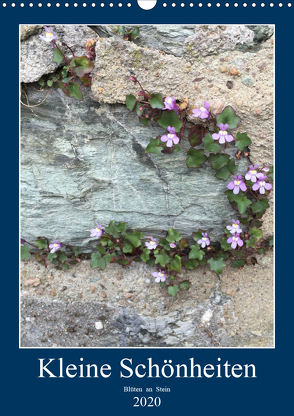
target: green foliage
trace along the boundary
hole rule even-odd
[[[239,267],[243,267],[245,263],[245,260],[244,259],[240,259],[232,263],[232,267],[235,268]]]
[[[237,203],[240,214],[245,213],[245,212],[247,208],[252,202],[243,195],[244,196],[238,197],[235,200],[236,204]]]
[[[191,260],[189,260],[184,263],[185,268],[188,269],[193,269],[198,268],[196,267],[200,264],[199,263],[197,260],[193,259]]]
[[[247,135],[247,133],[242,133],[238,132],[236,138],[236,146],[237,146],[239,150],[243,151],[244,148],[248,146],[252,143],[250,138]]]
[[[272,246],[273,246],[274,242],[274,239],[272,235],[269,239],[269,245]]]
[[[226,154],[218,154],[214,155],[210,155],[209,159],[208,159],[211,163],[212,167],[216,170],[220,169],[224,166],[228,164],[230,156]]]
[[[251,236],[250,239],[245,241],[247,249],[248,248],[255,248],[255,246],[256,238],[253,236]]]
[[[225,166],[217,172],[215,176],[221,179],[226,180],[230,177],[230,175],[234,173],[236,171],[237,167],[237,166],[235,163],[234,159],[231,158],[229,161],[228,165]]]
[[[58,255],[58,260],[62,262],[63,264],[66,260],[67,262],[67,257],[65,253],[64,252],[60,252]]]
[[[82,253],[82,251],[80,247],[75,247],[74,252],[74,254],[77,258],[78,255]]]
[[[180,288],[185,289],[183,290],[188,290],[190,285],[190,282],[187,280],[180,283]]]
[[[177,294],[179,290],[178,286],[176,284],[173,286],[169,286],[168,289],[168,294],[169,294],[175,297]]]
[[[152,94],[151,98],[149,100],[150,103],[152,108],[154,109],[158,108],[159,109],[164,108],[164,104],[162,100],[162,98],[160,94]]]
[[[191,250],[189,253],[189,259],[197,259],[202,260],[203,257],[205,253],[203,252],[205,251],[200,250],[199,244],[195,244],[195,245],[190,246]]]
[[[170,243],[174,243],[176,241],[180,241],[182,237],[179,232],[177,232],[172,228],[171,227],[168,231],[168,237],[167,235],[166,240]]]
[[[179,244],[179,248],[182,249],[183,249],[189,246],[188,241],[187,239],[181,239]]]
[[[180,257],[177,255],[176,254],[174,258],[170,260],[169,267],[170,270],[173,270],[177,272],[180,272],[181,268],[181,257]]]
[[[221,274],[223,270],[223,267],[225,267],[225,263],[223,262],[223,258],[219,257],[221,258],[216,259],[216,260],[212,258],[209,260],[208,261],[209,265],[210,263],[210,269],[211,271],[215,271],[217,274]]]
[[[169,111],[163,111],[161,117],[158,121],[159,125],[164,128],[170,127],[168,126],[174,127],[176,132],[179,132],[182,126],[182,122],[179,119],[176,112],[173,110]]]
[[[56,258],[57,258],[57,253],[55,252],[53,253],[49,253],[47,257],[48,257],[48,260],[51,261]]]
[[[123,246],[123,252],[126,253],[132,253],[134,248],[134,247],[131,243],[127,242],[125,242]]]
[[[168,262],[169,264],[170,258],[166,253],[165,250],[161,250],[160,254],[155,254],[155,264],[159,264],[158,263],[163,267],[165,267]]]
[[[258,229],[255,227],[253,227],[249,232],[249,234],[253,236],[258,240],[262,237],[262,230]]]
[[[196,124],[191,130],[188,136],[188,139],[192,147],[199,146],[202,142],[203,138],[205,134],[205,130],[204,126]]]
[[[203,141],[205,145],[205,152],[207,152],[217,154],[221,149],[220,145],[214,140],[210,134],[207,134],[203,139]]]
[[[269,208],[268,200],[266,199],[261,199],[253,204],[251,208],[252,208],[253,213],[261,213],[265,212],[267,208]]]
[[[145,263],[149,260],[150,254],[150,250],[146,248],[143,251],[143,252],[140,257]]]
[[[139,36],[139,27],[135,27],[131,32],[131,36],[134,40],[135,39]]]
[[[70,64],[71,69],[73,74],[77,75],[78,77],[82,77],[87,74],[88,74],[93,71],[94,67],[94,63],[85,56],[80,56],[82,57],[77,57],[73,58]]]
[[[193,148],[191,148],[187,153],[188,156],[186,160],[187,167],[192,168],[197,168],[201,166],[207,159],[207,156],[205,156],[203,150],[196,150]]]
[[[83,100],[83,96],[80,90],[80,84],[79,84],[76,82],[71,81],[71,83],[67,85],[67,90],[70,97],[74,97],[75,98],[78,100]]]
[[[58,67],[60,65],[64,58],[62,54],[63,53],[64,55],[64,51],[61,50],[61,53],[57,47],[54,49],[53,56],[53,62],[57,63]]]
[[[150,138],[150,142],[146,148],[145,151],[147,153],[153,153],[158,155],[159,157],[161,154],[162,149],[163,151],[163,147],[159,146],[162,142],[161,143],[160,139],[156,139]]]
[[[27,245],[23,246],[21,246],[21,260],[29,260],[29,259],[31,255],[29,252],[29,246]]]
[[[43,239],[39,238],[41,239],[37,239],[34,243],[34,245],[38,247],[40,249],[47,248],[48,246],[47,240]]]
[[[140,233],[135,230],[132,230],[134,231],[130,234],[126,235],[126,237],[125,238],[129,240],[136,248],[141,246],[142,244],[143,243],[139,240],[143,238],[143,234],[141,231]]]
[[[151,120],[144,117],[140,117],[139,120],[141,123],[148,127],[150,125],[151,121]]]
[[[219,123],[227,124],[229,125],[229,129],[233,129],[237,127],[239,123],[240,119],[238,116],[236,116],[235,112],[232,107],[228,106],[222,111],[223,112],[216,116],[217,121],[217,125],[221,124]]]
[[[103,270],[105,269],[106,265],[105,259],[101,257],[101,253],[99,252],[94,252],[96,253],[92,253],[91,258],[91,262],[90,264],[92,269],[99,268]]]
[[[227,241],[228,237],[223,237],[221,241],[221,248],[225,251],[229,250],[231,248],[231,244],[227,243]]]
[[[136,101],[136,97],[133,95],[131,94],[126,96],[126,104],[127,108],[131,111],[134,109]],[[137,104],[139,104],[138,102]]]

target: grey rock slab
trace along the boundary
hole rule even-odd
[[[90,236],[89,230],[98,222],[105,226],[112,220],[128,222],[130,228],[135,228],[145,233],[159,236],[160,231],[172,227],[180,231],[183,236],[190,237],[193,231],[203,228],[208,230],[212,241],[218,241],[223,233],[223,228],[234,215],[225,193],[227,182],[215,178],[215,172],[207,161],[201,169],[187,169],[185,161],[186,157],[183,150],[176,155],[165,155],[159,156],[144,153],[150,137],[164,134],[165,130],[154,123],[148,128],[139,123],[137,116],[123,105],[101,105],[92,99],[89,89],[83,88],[85,100],[81,102],[67,97],[59,90],[52,89],[47,99],[41,106],[34,107],[34,114],[26,107],[22,107],[21,146],[21,235],[30,241],[41,235],[67,243],[87,247],[95,242]],[[29,100],[32,106],[43,100],[47,92],[40,93],[28,87]],[[238,164],[238,173],[247,172],[248,160],[243,158]],[[236,151],[233,147],[225,151],[233,156]]]
[[[54,72],[58,68],[57,64],[53,62],[53,51],[52,44],[44,41],[39,38],[40,34],[44,35],[44,29],[37,26],[32,25],[32,29],[28,28],[21,30],[21,35],[23,39],[20,46],[20,82],[27,83],[31,83],[39,80],[42,76],[42,75]],[[58,45],[64,42],[71,47],[74,53],[78,56],[86,55],[85,44],[89,38],[93,38],[96,42],[98,38],[97,34],[87,26],[83,25],[53,25],[53,31],[57,38]],[[67,48],[60,46],[64,51],[66,48],[65,57],[72,57],[71,53]]]

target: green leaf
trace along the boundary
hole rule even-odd
[[[267,176],[273,179],[274,179],[274,167],[273,166],[269,168],[269,172],[270,172]]]
[[[204,135],[205,135],[205,127],[201,125],[198,124],[193,127],[188,135],[188,139],[192,147],[198,146],[202,143]]]
[[[134,248],[132,244],[128,242],[125,242],[123,248],[123,252],[126,253],[132,253],[132,252]]]
[[[127,108],[131,111],[134,109],[136,101],[136,97],[134,95],[130,94],[126,96],[126,104]]]
[[[198,264],[202,265],[202,266],[207,264],[207,260],[204,258],[198,262],[200,263]]]
[[[242,197],[239,197],[235,199],[236,204],[237,203],[240,214],[245,213],[245,212],[247,208],[252,202],[243,195]]]
[[[116,221],[114,220],[113,219],[105,229],[107,233],[112,235],[114,238],[118,238],[119,236],[119,231],[116,227]],[[101,244],[103,240],[104,239],[101,239]]]
[[[223,263],[223,258],[219,258],[216,260],[212,258],[207,262],[210,264],[210,269],[211,271],[215,271],[217,274],[221,274],[223,270],[223,266],[224,267],[226,266],[224,262]]]
[[[177,294],[177,293],[179,290],[178,286],[176,284],[173,286],[169,286],[168,289],[168,293],[173,296],[175,297]]]
[[[160,286],[162,287],[166,286],[166,283],[164,282],[159,282]]]
[[[61,62],[62,62],[64,58],[62,54],[63,53],[64,55],[64,51],[61,50],[61,53],[57,47],[54,49],[53,56],[53,62],[57,63],[58,67],[59,66]]]
[[[146,264],[147,260],[149,260],[150,253],[150,249],[149,251],[146,247],[143,251],[143,252],[140,257]]]
[[[202,167],[200,166],[207,160],[207,156],[204,155],[203,150],[196,150],[193,148],[191,148],[187,153],[188,156],[186,160],[187,167],[191,168],[195,167],[194,168]]]
[[[143,238],[143,234],[141,231],[140,233],[135,230],[134,229],[132,233],[127,235],[125,238],[129,240],[134,246],[135,247],[140,247],[142,243],[142,242],[139,240]]]
[[[143,112],[143,109],[141,110],[138,109],[141,107],[141,103],[139,102],[137,102],[135,106],[135,110],[138,116],[141,116]]]
[[[257,251],[259,254],[265,254],[265,250],[261,248],[258,248]]]
[[[47,83],[47,84],[50,88],[53,84],[53,80],[48,80]]]
[[[54,265],[58,265],[59,263],[60,262],[56,259],[53,259],[52,262]]]
[[[82,77],[80,77],[80,81],[82,82],[85,87],[90,87],[92,83],[92,77],[86,75]]]
[[[134,39],[138,37],[139,35],[139,27],[135,27],[132,31],[132,38]]]
[[[104,246],[106,246],[110,240],[108,237],[103,237],[100,239],[100,243]]]
[[[62,253],[59,253],[58,258],[58,260],[62,262],[63,264],[67,259],[67,257],[65,253],[64,252],[60,252]]]
[[[80,90],[80,84],[77,83],[72,81],[71,83],[67,85],[67,89],[70,97],[74,97],[78,100],[83,100],[83,96]]]
[[[174,146],[174,152],[176,156],[178,152],[182,150],[182,149],[178,144]]]
[[[231,248],[231,244],[227,243],[227,239],[228,239],[227,237],[223,237],[220,243],[221,243],[221,248],[225,251],[229,250]]]
[[[172,275],[168,277],[172,280],[175,280],[175,277]]]
[[[111,260],[111,257],[113,257],[109,254],[105,254],[107,255],[103,256],[104,261],[105,259],[106,264],[109,264]]]
[[[153,266],[155,263],[155,259],[153,258],[148,260],[147,259],[146,264],[148,264],[149,266]]]
[[[163,267],[165,267],[168,262],[169,264],[170,259],[169,257],[163,249],[160,254],[155,254],[155,259],[156,257],[155,263],[158,264],[158,263]]]
[[[253,236],[251,236],[250,239],[245,241],[246,245],[247,248],[252,247],[250,248],[255,248],[255,246],[256,238]]]
[[[67,84],[61,81],[57,81],[59,82],[57,83],[61,90],[68,96],[69,96],[69,93],[67,88]]]
[[[45,82],[44,79],[40,78],[42,79],[39,79],[38,83],[40,84],[38,85],[44,86]]]
[[[176,132],[179,132],[182,126],[182,122],[179,119],[176,112],[173,110],[170,111],[166,110],[167,111],[163,111],[161,117],[158,121],[159,125],[164,128],[170,127],[168,126],[174,127]]]
[[[181,257],[177,255],[176,254],[174,258],[170,260],[170,270],[175,270],[176,272],[180,272],[181,268]]]
[[[231,158],[227,166],[225,166],[220,170],[217,172],[215,176],[221,179],[226,180],[229,178],[232,173],[234,173],[237,168],[237,165],[235,165],[234,159]]]
[[[235,112],[232,107],[228,106],[222,111],[222,113],[216,115],[217,123],[218,127],[220,123],[227,124],[229,125],[229,129],[233,129],[237,127],[240,120],[241,119],[237,116],[236,116]]]
[[[249,232],[249,234],[253,236],[258,240],[262,237],[262,230],[258,229],[255,227],[253,227]]]
[[[234,194],[232,190],[228,190],[226,191],[225,192],[225,193],[227,196],[230,202],[232,202],[237,201],[235,200],[239,198],[238,194]]]
[[[78,255],[82,253],[82,251],[80,247],[75,247],[74,252],[74,254],[77,258]]]
[[[177,232],[172,228],[171,227],[168,231],[168,237],[167,235],[166,240],[170,243],[174,243],[176,241],[180,241],[182,237],[179,232]]]
[[[236,250],[231,250],[231,254],[236,257],[244,257],[245,255],[245,254]]]
[[[94,65],[92,61],[90,60],[85,56],[80,56],[82,57],[73,58],[72,61],[72,63],[73,61],[75,66],[73,67],[72,68],[72,73],[80,77],[82,77],[86,74],[89,74],[94,69]]]
[[[105,248],[100,244],[96,245],[97,250],[102,254],[105,254],[106,252]]]
[[[198,242],[197,241],[202,238],[202,233],[205,233],[206,231],[200,229],[197,233],[195,232],[192,233],[192,236],[194,240],[194,241]]]
[[[232,267],[234,268],[243,267],[245,263],[245,260],[244,259],[240,259],[232,263]]]
[[[139,117],[139,121],[146,126],[150,126],[151,120],[144,117]]]
[[[46,240],[44,239],[37,239],[34,243],[34,245],[38,247],[40,249],[47,248],[48,246],[48,244]]]
[[[94,252],[96,253],[92,253],[91,258],[91,262],[90,264],[92,269],[100,267],[99,268],[103,270],[104,270],[106,266],[106,262],[105,261],[103,257],[102,259],[100,252]]]
[[[131,262],[127,259],[119,259],[114,261],[116,262],[114,263],[117,263],[125,266],[126,265],[127,265]]]
[[[180,284],[180,288],[185,289],[183,290],[188,290],[190,285],[190,282],[186,280],[186,281],[181,282]]]
[[[272,235],[269,239],[269,245],[272,246],[273,246],[274,242],[274,239]]]
[[[162,100],[162,98],[160,94],[153,94],[149,100],[149,102],[152,108],[154,109],[158,108],[159,109],[164,108],[164,104]]]
[[[29,246],[27,245],[23,246],[21,246],[21,260],[28,260],[30,258],[31,254],[29,252]]]
[[[205,254],[205,252],[201,250],[200,249],[199,244],[195,244],[195,245],[190,246],[191,250],[189,253],[189,259],[197,259],[202,260],[202,259]]]
[[[47,255],[49,261],[51,261],[55,258],[57,257],[57,253],[49,253],[48,256]]]
[[[119,26],[118,29],[119,34],[123,36],[125,32],[125,30],[124,26]]]
[[[210,161],[213,168],[213,169],[217,170],[228,164],[230,156],[226,154],[217,154],[215,155],[210,155],[209,159],[208,160]]]
[[[221,151],[221,148],[219,144],[213,139],[211,135],[206,135],[203,139],[203,141],[205,145],[205,152],[207,152],[217,154],[220,149]]]
[[[170,244],[166,239],[160,239],[159,241],[159,245],[163,246],[165,250],[169,250],[171,249]],[[155,252],[154,254],[156,254]]]
[[[252,208],[253,213],[261,212],[265,212],[266,209],[269,208],[268,200],[266,199],[261,199],[253,204],[251,208]]]
[[[189,243],[188,245],[188,240],[186,239],[182,239],[181,241],[180,239],[179,247],[180,249],[184,249],[184,248],[188,247]]]
[[[247,133],[242,133],[238,132],[236,138],[236,145],[239,150],[243,151],[243,149],[252,143],[251,139],[247,136]]]
[[[161,154],[162,149],[163,151],[163,147],[160,147],[159,144],[161,143],[160,139],[156,139],[150,138],[150,142],[146,148],[145,152],[148,153],[153,153],[158,155],[159,157]]]
[[[189,260],[184,263],[184,267],[187,269],[195,269],[199,264],[199,262],[197,260],[193,259],[191,260]]]
[[[67,264],[66,263],[62,263],[64,264],[61,264],[61,268],[64,270],[68,270],[69,268]]]

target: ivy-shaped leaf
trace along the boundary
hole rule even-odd
[[[139,240],[143,238],[143,234],[141,231],[140,233],[135,230],[134,229],[132,233],[127,235],[125,238],[129,240],[136,248],[141,246],[142,244],[143,243]]]
[[[96,245],[97,250],[102,254],[105,254],[106,252],[105,248],[100,244]]]
[[[61,252],[58,256],[58,260],[62,262],[63,264],[67,259],[67,257],[65,253],[63,252]]]
[[[258,240],[262,237],[262,230],[258,229],[255,227],[253,227],[249,232],[249,234],[253,236]]]
[[[210,265],[210,269],[211,271],[215,271],[217,274],[221,274],[223,270],[223,266],[224,267],[227,265],[223,262],[223,258],[219,258],[215,260],[216,259],[211,258],[208,262]]]
[[[172,228],[171,227],[168,231],[168,237],[167,235],[166,240],[170,243],[174,243],[176,241],[180,241],[182,237],[179,232],[177,232]]]
[[[185,289],[183,290],[188,290],[190,285],[190,282],[187,280],[180,283],[180,288]]]
[[[92,61],[87,58],[87,56],[80,56],[82,57],[77,57],[72,59],[71,64],[72,69],[72,73],[78,76],[78,77],[82,77],[87,74],[88,74],[93,71],[94,67],[94,65]]]
[[[106,266],[106,262],[105,261],[103,257],[102,259],[100,252],[96,252],[91,254],[91,260],[90,264],[92,269],[100,267],[99,268],[103,270],[104,270]]]
[[[187,153],[188,156],[186,160],[187,167],[192,168],[198,168],[207,160],[207,156],[204,155],[203,150],[196,150],[193,148],[191,148]]]
[[[83,100],[83,96],[80,90],[80,84],[79,84],[76,82],[71,81],[71,83],[67,85],[67,89],[70,97],[74,97],[79,100]]]
[[[158,121],[159,125],[164,128],[170,127],[168,126],[174,127],[176,132],[179,132],[182,126],[182,122],[179,119],[176,112],[173,110],[170,111],[166,110],[164,112],[163,110],[161,117]]]
[[[236,171],[237,167],[237,166],[235,163],[234,159],[231,158],[227,166],[225,166],[217,172],[215,176],[221,179],[226,180],[230,177],[230,175],[234,173]]]
[[[217,123],[218,127],[220,124],[220,123],[227,124],[229,125],[229,129],[233,129],[237,127],[239,123],[240,119],[238,116],[237,117],[234,110],[231,106],[227,106],[222,112],[222,113],[216,115]]]
[[[182,239],[181,241],[180,239],[179,248],[182,249],[183,249],[189,246],[188,240],[186,239]]]
[[[132,244],[128,242],[125,242],[123,246],[123,252],[126,253],[132,253],[133,249],[134,248]]]
[[[180,272],[181,268],[181,257],[177,255],[176,254],[174,258],[170,260],[169,267],[170,265],[169,269],[171,270],[175,270],[176,272]]]
[[[199,262],[197,260],[193,259],[191,260],[189,260],[184,263],[185,268],[191,270],[197,268],[197,267],[199,264]]]
[[[212,167],[216,170],[220,169],[224,166],[228,164],[230,156],[226,154],[218,154],[214,155],[210,155],[209,159],[208,159],[211,163]]]
[[[81,255],[82,251],[80,247],[75,247],[74,250],[74,255],[77,257],[80,253]]]
[[[63,265],[62,263],[60,267],[64,270],[68,270],[69,268],[67,264],[65,263],[63,263]]]
[[[252,143],[251,139],[247,136],[247,133],[242,133],[238,132],[236,138],[236,145],[239,150],[243,151],[244,148],[248,146]]]
[[[162,98],[160,94],[153,94],[149,100],[149,102],[152,108],[155,109],[159,109],[164,108],[164,104],[162,100]]]
[[[127,108],[131,111],[134,109],[136,101],[136,97],[134,95],[130,94],[126,96],[126,104]],[[138,102],[137,104],[139,104]]]
[[[242,197],[239,197],[235,199],[236,204],[237,203],[240,214],[245,213],[245,212],[247,208],[252,202],[243,195]]]
[[[31,255],[29,252],[29,248],[28,245],[24,245],[26,246],[21,246],[21,260],[29,260],[29,259]]]
[[[199,146],[202,142],[203,138],[205,134],[205,127],[197,124],[191,130],[188,136],[188,139],[192,147]]]
[[[109,264],[111,260],[111,256],[112,258],[111,254],[107,253],[109,254],[107,254],[104,256],[103,257],[104,261],[105,259],[106,264]]]
[[[161,254],[155,254],[155,259],[156,257],[155,263],[158,264],[158,263],[163,267],[165,267],[168,262],[169,264],[170,259],[169,257],[163,249],[160,253]]]
[[[261,212],[259,213],[265,212],[267,208],[269,208],[268,200],[266,199],[261,199],[253,204],[251,208],[252,208],[253,213],[256,213]]]
[[[220,243],[221,243],[221,248],[225,251],[229,250],[231,248],[231,244],[227,243],[227,241],[228,237],[223,237]]]
[[[57,253],[53,252],[55,253],[49,253],[48,256],[47,255],[49,261],[51,261],[56,258],[57,258]]]
[[[48,246],[48,244],[46,240],[44,239],[37,239],[34,243],[34,245],[38,247],[40,249],[47,248]]]
[[[256,238],[253,236],[251,236],[250,239],[245,241],[246,245],[247,248],[252,247],[250,248],[255,248],[255,246]]]
[[[232,267],[235,268],[239,267],[243,267],[245,263],[245,260],[244,259],[240,259],[232,263]]]
[[[150,127],[151,120],[144,117],[139,117],[139,121],[143,124],[148,127],[149,125]]]
[[[139,27],[135,27],[132,31],[131,33],[133,34],[131,35],[133,39],[136,39],[139,35]]]
[[[64,51],[61,50],[61,53],[57,47],[54,49],[53,56],[53,62],[57,63],[58,67],[59,66],[61,62],[62,62],[64,58],[62,54],[63,53],[64,55]]]
[[[161,155],[161,152],[163,149],[164,148],[159,145],[163,142],[161,142],[160,139],[156,139],[150,138],[150,142],[146,148],[145,151],[147,153],[153,153],[159,156]]]
[[[202,260],[203,257],[205,253],[204,251],[200,250],[199,244],[195,244],[195,245],[190,246],[191,250],[189,253],[189,259],[197,259]]]
[[[139,102],[137,102],[135,108],[135,110],[138,116],[141,116],[143,112],[143,109],[139,110],[140,106],[141,108],[141,103]]]
[[[211,135],[207,134],[203,139],[203,141],[205,145],[205,152],[217,154],[220,149],[221,151],[221,148],[219,144],[213,139]]]
[[[175,297],[177,294],[177,293],[179,290],[178,286],[176,284],[173,286],[169,286],[168,289],[168,293],[173,296]]]
[[[140,257],[146,264],[147,260],[149,260],[150,254],[150,249],[149,251],[146,247],[143,251],[143,252]]]

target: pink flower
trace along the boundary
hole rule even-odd
[[[240,233],[242,232],[242,228],[241,230],[239,223],[240,225],[240,221],[238,220],[234,221],[236,220],[232,219],[232,225],[230,226],[226,226],[226,228],[232,233],[230,234]]]
[[[150,250],[154,249],[158,246],[157,245],[156,239],[151,236],[148,236],[148,238],[152,241],[148,242],[145,242],[146,247]]]
[[[252,186],[252,190],[254,190],[255,191],[259,189],[259,193],[262,194],[266,193],[265,192],[265,190],[269,190],[273,187],[272,186],[271,184],[265,182],[265,181],[267,178],[267,176],[265,174],[263,177],[263,175],[259,177],[257,182]]]
[[[98,238],[102,236],[103,234],[102,226],[101,225],[97,223],[97,227],[95,228],[93,228],[89,231],[91,232],[90,236],[93,237],[98,237]]]
[[[233,136],[229,135],[227,131],[229,125],[227,124],[220,123],[219,127],[220,129],[218,133],[211,134],[214,140],[219,140],[220,145],[221,144],[223,144],[226,142],[230,142],[234,140]]]
[[[60,249],[62,247],[62,243],[60,243],[56,240],[55,239],[54,243],[49,245],[50,250],[51,248],[50,253],[53,253]]]
[[[254,166],[252,165],[249,166],[249,169],[245,176],[246,181],[247,180],[251,180],[251,182],[256,182],[258,177],[263,176],[262,174],[257,172],[258,166],[256,163]]]
[[[53,48],[54,50],[56,46],[55,45],[57,39],[54,33],[53,32],[53,28],[51,27],[44,26],[45,32],[45,37],[41,35],[38,36],[44,41],[47,42],[51,42],[53,46]]]
[[[201,119],[208,118],[209,120],[209,111],[210,103],[206,101],[204,102],[204,106],[199,109],[194,109],[192,112],[194,117],[199,117],[199,115]]]
[[[177,144],[179,143],[179,139],[177,135],[175,133],[175,128],[170,126],[167,128],[170,134],[164,135],[161,138],[162,143],[163,142],[166,142],[166,146],[168,147],[172,147],[174,145],[172,144]]]
[[[176,248],[176,244],[172,243],[170,243],[170,247],[172,248]]]
[[[240,190],[240,188],[243,192],[246,191],[247,188],[243,180],[242,181],[242,176],[240,175],[237,177],[235,174],[234,176],[234,180],[230,182],[227,186],[228,189],[233,191],[234,194],[238,194]]]
[[[244,243],[243,242],[240,237],[238,233],[233,236],[232,236],[227,239],[227,243],[231,243],[231,248],[235,249],[237,246],[242,247]]]
[[[177,112],[178,113],[179,108],[176,103],[176,98],[175,96],[173,97],[166,97],[164,101],[165,106],[166,107],[162,109],[165,110],[173,110]]]
[[[202,233],[202,238],[197,241],[198,244],[201,244],[201,247],[204,248],[205,246],[209,246],[210,244],[210,239],[208,237],[207,233]]]
[[[159,268],[159,272],[155,272],[153,273],[153,277],[155,277],[155,281],[156,283],[163,282],[166,280],[165,272],[160,269]]]

